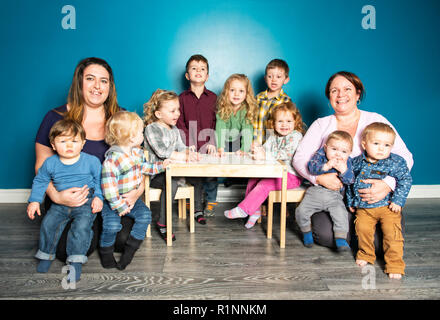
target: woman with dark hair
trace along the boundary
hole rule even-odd
[[[373,122],[382,122],[391,125],[387,119],[377,113],[360,110],[358,106],[364,95],[364,87],[359,77],[350,72],[340,71],[330,77],[325,88],[325,94],[335,114],[315,120],[308,129],[299,146],[293,158],[293,166],[300,175],[315,185],[319,185],[332,190],[338,190],[343,186],[336,173],[329,173],[316,176],[309,174],[307,167],[307,163],[315,152],[323,146],[329,134],[337,129],[348,132],[353,137],[353,149],[350,157],[356,157],[362,153],[361,140],[362,131],[369,124]],[[332,220],[327,212],[323,211],[313,214],[312,219],[312,231],[315,243],[335,249],[335,240],[333,234]],[[362,199],[370,204],[381,200],[391,191],[395,189],[395,179],[387,176],[384,180],[374,179],[365,180],[366,184],[371,184],[370,188],[359,190]],[[392,152],[401,156],[406,160],[409,170],[413,165],[412,155],[399,135],[397,134]],[[346,239],[349,244],[353,234],[353,215],[348,211],[350,230]]]
[[[61,119],[72,119],[82,124],[86,134],[86,142],[82,151],[95,156],[102,162],[105,154],[109,147],[105,140],[105,123],[115,113],[121,109],[118,105],[113,73],[112,69],[104,59],[90,57],[80,61],[75,69],[66,104],[49,111],[44,118],[37,133],[35,147],[36,156],[35,169],[36,173],[46,159],[54,154],[49,141],[49,132],[55,122]],[[83,205],[87,200],[89,190],[87,186],[80,188],[72,188],[58,192],[51,182],[46,191],[46,209],[53,202],[67,206],[76,207]],[[88,255],[94,251],[97,247],[102,220],[99,214],[93,226],[94,234]],[[63,261],[67,258],[65,249],[67,233],[70,228],[70,224],[65,228],[57,249],[57,258]],[[133,205],[144,191],[144,183],[140,188],[124,195],[128,204]],[[117,243],[116,248],[123,248],[125,242],[122,238],[122,244]],[[121,236],[128,236],[128,232],[122,232]],[[132,223],[129,218],[126,224]]]

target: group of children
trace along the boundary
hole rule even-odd
[[[171,161],[199,161],[201,152],[220,157],[227,152],[234,152],[240,155],[248,154],[255,159],[274,159],[284,161],[288,168],[287,189],[298,187],[303,180],[292,167],[292,158],[305,131],[300,112],[283,90],[283,85],[289,82],[289,67],[285,61],[276,58],[266,66],[265,79],[268,88],[255,97],[249,80],[245,74],[233,74],[226,81],[219,97],[204,86],[210,75],[207,58],[195,54],[187,62],[185,75],[191,87],[178,96],[175,92],[158,89],[144,105],[144,120],[133,112],[121,111],[112,116],[106,123],[106,141],[110,146],[102,166],[97,158],[81,152],[85,139],[85,132],[79,124],[71,120],[61,120],[50,130],[50,142],[56,154],[45,161],[35,177],[27,211],[31,219],[40,214],[40,206],[46,189],[51,180],[58,191],[86,185],[91,189],[87,203],[77,209],[53,204],[41,223],[39,249],[36,256],[40,261],[37,267],[37,272],[47,272],[55,256],[55,252],[61,233],[68,221],[73,220],[67,239],[67,262],[75,272],[68,273],[68,281],[78,281],[93,234],[92,225],[97,213],[101,211],[103,222],[99,251],[102,267],[125,269],[142,243],[151,220],[151,210],[139,199],[132,203],[123,196],[140,185],[145,174],[152,175],[150,185],[155,188],[165,189],[165,169]],[[353,144],[351,136],[343,131],[336,131],[329,136],[324,147],[316,152],[309,164],[309,171],[316,175],[329,172],[336,172],[345,186],[339,191],[328,190],[320,186],[309,187],[295,214],[296,220],[302,232],[305,246],[312,247],[311,214],[321,210],[329,211],[333,221],[337,248],[341,251],[349,249],[346,239],[348,230],[347,210],[343,200],[346,194],[348,208],[353,212],[357,208],[356,230],[359,238],[359,250],[356,263],[361,266],[374,262],[374,239],[375,221],[379,220],[383,223],[396,223],[411,185],[411,178],[404,159],[390,152],[396,134],[388,125],[376,123],[365,129],[362,143],[365,153],[354,159],[349,158]],[[236,207],[223,213],[227,219],[248,218],[245,227],[251,229],[261,215],[260,208],[271,190],[281,190],[281,179],[249,179],[244,200]],[[213,178],[191,178],[184,179],[195,187],[195,219],[201,225],[207,224],[205,216],[214,215],[217,204],[217,180]],[[356,191],[363,186],[362,179],[388,176],[396,177],[397,189],[381,202],[370,205],[361,201]],[[390,274],[403,274],[403,242],[396,241],[384,228],[384,244],[387,248],[385,257],[390,259]],[[117,233],[122,229],[121,218],[125,215],[132,217],[134,223],[119,262],[114,259],[114,246]],[[166,193],[162,191],[159,218],[156,224],[161,236],[166,240]],[[172,179],[172,197],[183,180]],[[144,148],[148,153],[148,160],[144,154]]]

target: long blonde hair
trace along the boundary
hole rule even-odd
[[[157,121],[158,120],[154,112],[158,110],[162,107],[161,106],[164,101],[168,101],[178,99],[178,95],[175,92],[161,89],[157,89],[152,95],[148,102],[146,102],[143,106],[144,117],[144,121],[145,125],[147,125]]]
[[[243,103],[245,106],[247,111],[246,116],[247,121],[252,124],[256,118],[257,114],[257,102],[254,96],[254,92],[250,81],[245,74],[232,74],[226,81],[217,102],[217,113],[221,119],[226,121],[230,118],[233,113],[233,106],[229,99],[229,94],[230,84],[235,80],[239,80],[245,82],[246,92],[246,97]]]
[[[115,113],[120,110],[117,100],[117,96],[116,91],[112,69],[106,61],[99,58],[91,57],[83,59],[79,62],[75,69],[72,82],[69,91],[67,102],[69,106],[69,109],[66,113],[62,114],[65,118],[74,120],[80,123],[82,123],[84,115],[84,104],[83,87],[82,89],[83,82],[84,70],[89,66],[94,64],[99,65],[105,68],[109,74],[109,95],[104,103],[105,117],[106,121]]]

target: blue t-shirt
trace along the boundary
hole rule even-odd
[[[74,164],[68,165],[61,162],[57,154],[46,159],[40,168],[33,182],[31,194],[28,201],[31,202],[42,202],[47,188],[50,182],[52,181],[57,191],[62,191],[74,187],[82,187],[86,184],[90,189],[94,189],[94,193],[91,198],[98,197],[103,201],[103,197],[101,189],[101,164],[96,157],[83,152],[81,152],[80,157]]]
[[[45,116],[40,126],[36,136],[36,142],[46,146],[52,149],[49,139],[49,133],[53,125],[58,121],[64,118],[62,114],[64,114],[67,110],[67,106],[63,104],[63,106],[50,110]],[[84,152],[91,155],[97,156],[101,163],[104,161],[104,156],[105,152],[109,149],[109,145],[103,140],[90,140],[86,139],[86,142],[82,150]]]

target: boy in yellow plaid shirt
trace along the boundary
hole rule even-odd
[[[258,113],[256,119],[253,124],[254,130],[254,134],[253,136],[254,144],[257,143],[262,146],[266,140],[266,130],[267,122],[271,109],[276,106],[291,101],[290,97],[284,92],[282,87],[290,81],[288,64],[284,60],[278,59],[274,59],[267,64],[265,71],[265,81],[267,85],[267,90],[261,92],[256,96],[258,107]]]

